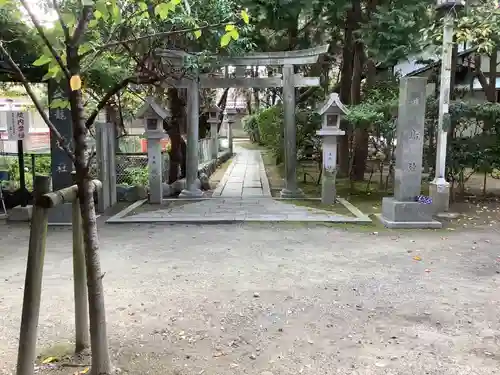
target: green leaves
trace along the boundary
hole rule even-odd
[[[249,18],[250,18],[248,13],[246,9],[244,10],[242,10],[240,16],[241,14],[241,17],[245,24],[249,24]]]
[[[65,109],[70,108],[70,104],[68,100],[58,98],[54,98],[51,102],[49,106],[50,108],[55,109]]]
[[[225,28],[226,33],[222,36],[220,42],[220,46],[223,48],[227,47],[231,41],[232,40],[238,40],[239,38],[239,33],[234,24],[227,24]]]
[[[47,64],[51,62],[53,58],[45,55],[41,55],[36,61],[34,61],[32,65],[35,66],[42,66]]]
[[[168,19],[169,13],[175,11],[176,6],[180,4],[182,0],[171,0],[166,3],[162,3],[158,4],[155,8],[155,15],[160,16],[158,17],[162,20]]]

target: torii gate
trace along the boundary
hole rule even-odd
[[[326,53],[328,49],[328,45],[308,49],[293,51],[258,53],[249,54],[243,57],[217,57],[222,67],[235,66],[237,73],[248,66],[282,66],[282,77],[257,78],[253,77],[221,77],[206,75],[200,75],[192,79],[181,79],[175,87],[188,89],[187,108],[188,123],[187,128],[187,156],[186,189],[181,192],[181,197],[201,197],[202,193],[195,183],[198,171],[198,152],[197,147],[199,135],[199,88],[260,88],[283,87],[285,171],[285,186],[279,195],[283,198],[295,198],[302,197],[303,193],[297,186],[296,172],[297,164],[296,155],[295,88],[317,86],[321,85],[319,77],[305,77],[299,74],[294,74],[294,65],[307,65],[316,63],[320,55]],[[168,59],[168,67],[177,68],[183,65],[183,59],[191,55],[182,51],[163,50],[159,51],[159,55]]]

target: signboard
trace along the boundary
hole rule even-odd
[[[72,185],[72,178],[71,174],[73,167],[71,160],[64,150],[61,148],[53,134],[50,135],[51,150],[51,170],[53,191],[58,190]],[[67,140],[72,141],[72,127],[71,114],[69,108],[49,108],[49,117],[52,122],[61,135]],[[49,102],[55,99],[67,100],[67,90],[64,84],[59,85],[56,81],[49,81]]]
[[[7,117],[8,139],[11,140],[24,140],[28,131],[29,117],[29,113],[20,111],[12,111],[7,113]]]

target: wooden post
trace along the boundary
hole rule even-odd
[[[87,286],[85,259],[83,241],[82,220],[81,215],[79,195],[76,198],[72,203],[72,224],[73,246],[73,267],[74,289],[75,313],[75,352],[78,353],[89,347],[90,339],[89,334]],[[76,185],[75,173],[73,171],[73,181]]]
[[[34,363],[36,355],[37,329],[38,325],[40,306],[43,269],[48,221],[48,209],[42,207],[37,204],[41,196],[49,191],[50,182],[50,178],[46,176],[35,176],[34,194],[35,202],[32,214],[26,274],[24,292],[19,344],[17,367],[17,375],[32,375],[34,371]]]

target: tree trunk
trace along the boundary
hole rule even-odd
[[[220,109],[221,111],[219,115],[219,119],[218,130],[219,131],[221,126],[224,119],[224,112],[226,108],[228,95],[229,93],[229,88],[226,88],[223,93],[217,105]]]
[[[353,37],[353,9],[348,9],[346,16],[346,22],[344,32],[344,43],[342,57],[342,61],[340,85],[340,91],[339,96],[343,104],[351,104],[351,89],[353,70],[353,60],[354,50],[353,46],[354,42]],[[350,153],[349,140],[351,136],[351,129],[349,123],[346,121],[341,121],[341,129],[346,132],[345,136],[340,137],[339,152],[339,175],[348,176],[350,164]]]
[[[168,183],[170,184],[179,179],[179,167],[181,170],[181,178],[185,177],[186,165],[186,146],[185,142],[181,136],[181,124],[185,116],[184,108],[184,104],[179,95],[178,89],[172,88],[168,88],[168,94],[170,105],[170,109],[172,116],[170,123],[164,123],[164,129],[167,133],[170,139],[171,144],[171,148],[169,152],[170,164],[169,168]]]
[[[497,69],[498,63],[497,65],[498,55],[498,48],[494,47],[491,54],[490,58],[489,71],[489,84],[488,101],[493,103],[497,102],[496,83],[497,73]]]
[[[354,140],[355,144],[353,159],[353,169],[350,177],[355,181],[363,181],[366,167],[366,162],[368,154],[368,149],[369,133],[368,128],[355,128]],[[351,91],[351,104],[359,104],[361,101],[361,82],[365,58],[364,45],[359,41],[355,43],[355,53]]]
[[[100,264],[98,234],[94,202],[93,187],[88,172],[86,150],[87,152],[86,138],[87,130],[85,126],[82,94],[81,90],[72,91],[68,86],[73,132],[76,178],[79,191],[80,208],[82,215],[82,223],[87,275],[91,345],[92,358],[91,375],[111,375],[111,365],[108,347],[103,285],[102,280],[103,276]],[[67,53],[68,68],[71,76],[80,75],[80,65],[77,46],[67,46]]]

